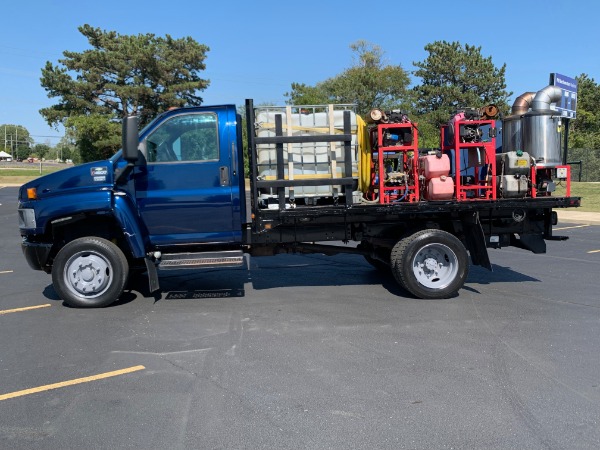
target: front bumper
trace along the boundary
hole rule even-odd
[[[52,248],[52,244],[42,243],[35,243],[23,241],[21,245],[23,253],[29,266],[35,270],[42,270],[49,273],[51,269],[47,265],[50,253]]]

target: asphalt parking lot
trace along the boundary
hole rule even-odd
[[[52,288],[50,275],[30,270],[21,254],[16,208],[16,188],[0,188],[0,448],[23,449],[138,448],[228,448],[290,448],[431,449],[435,448],[596,449],[600,447],[600,225],[560,223],[555,232],[571,237],[567,242],[548,242],[548,254],[538,255],[516,249],[489,250],[494,272],[472,266],[466,286],[457,297],[447,300],[416,300],[356,255],[323,256],[317,255],[252,258],[247,269],[172,273],[161,277],[162,293],[151,296],[139,280],[111,308],[82,310],[65,307]]]

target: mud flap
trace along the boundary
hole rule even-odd
[[[159,280],[156,266],[153,260],[147,257],[144,259],[147,270],[149,283],[149,291],[152,293],[158,291],[160,288],[159,284]]]
[[[542,254],[546,253],[546,244],[544,238],[542,234],[523,234],[518,237],[518,239],[515,235],[511,235],[511,245],[520,248],[531,251],[535,254]]]
[[[479,217],[479,213],[474,213],[471,217],[463,218],[462,222],[465,232],[465,239],[471,258],[473,264],[481,266],[491,271],[493,271],[487,250],[487,245],[485,236]]]

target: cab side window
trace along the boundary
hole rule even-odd
[[[204,161],[214,161],[219,159],[218,125],[216,113],[196,113],[195,114],[179,115],[172,118],[165,122],[146,139],[147,157],[147,163],[199,162]]]

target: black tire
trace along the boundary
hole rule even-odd
[[[104,307],[116,301],[122,293],[128,277],[128,262],[121,249],[108,240],[97,237],[83,237],[74,240],[65,245],[59,252],[54,261],[52,269],[52,279],[54,288],[61,298],[70,306],[85,308]]]
[[[463,286],[468,274],[469,262],[467,250],[460,240],[448,232],[435,229],[428,229],[417,232],[402,239],[393,247],[391,255],[391,268],[396,281],[403,287],[418,298],[427,299],[440,299],[453,297]]]

